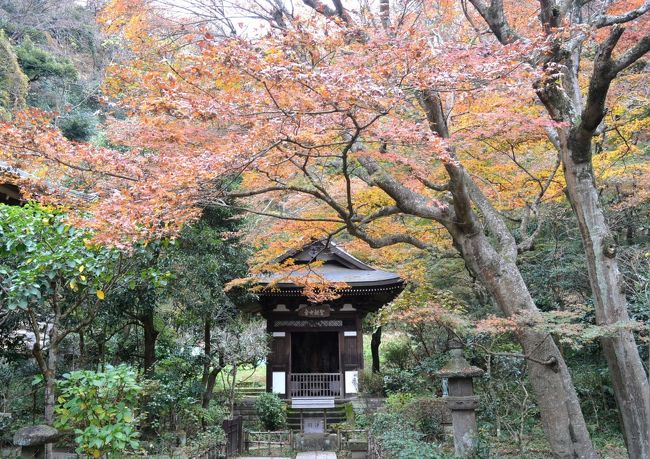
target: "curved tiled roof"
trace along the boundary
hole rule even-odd
[[[346,283],[350,288],[397,285],[403,284],[403,280],[398,274],[373,268],[359,260],[343,250],[331,241],[320,240],[311,243],[301,249],[288,252],[276,260],[279,264],[289,259],[293,259],[295,264],[294,269],[289,273],[264,275],[259,277],[259,284],[268,284],[274,282],[278,288],[294,288],[298,287],[290,278],[308,277],[312,280],[321,280],[325,282],[340,283]],[[315,265],[309,264],[316,261],[323,263]]]

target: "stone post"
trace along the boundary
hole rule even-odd
[[[15,445],[21,447],[21,459],[38,459],[45,458],[45,445],[56,441],[63,435],[56,429],[47,425],[36,425],[22,428],[15,433],[13,440]]]
[[[484,371],[478,367],[472,366],[466,361],[463,355],[463,345],[457,340],[450,340],[448,344],[449,348],[450,360],[445,367],[436,373],[438,377],[447,379],[449,395],[445,398],[447,406],[451,412],[454,436],[455,455],[465,458],[469,457],[476,451],[478,432],[475,412],[479,404],[479,398],[473,393],[473,378],[482,376]]]

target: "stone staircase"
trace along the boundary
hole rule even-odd
[[[249,387],[238,387],[236,388],[236,392],[243,397],[255,397],[265,392],[265,388],[262,386],[251,386]]]
[[[316,408],[312,407],[294,408],[292,406],[291,400],[286,400],[287,408],[287,429],[292,430],[297,432],[302,431],[304,419],[313,419],[318,418],[323,420],[323,424],[326,430],[334,424],[342,423],[346,421],[346,411],[345,406],[346,402],[342,400],[335,400],[333,407],[324,408],[320,407]],[[242,416],[244,420],[252,421],[256,419],[255,401],[258,395],[264,392],[264,388],[248,388],[242,389],[238,388],[238,391],[241,396],[237,401],[235,405],[235,416]]]
[[[244,421],[254,421],[256,418],[255,401],[258,396],[265,392],[265,387],[257,385],[236,385],[237,400],[234,409],[234,415],[243,417]]]
[[[292,408],[290,403],[287,404],[287,422],[289,430],[301,431],[303,426],[304,419],[309,418],[318,418],[323,419],[324,425],[326,429],[333,424],[342,423],[346,421],[345,401],[335,399],[334,408]]]
[[[234,408],[234,416],[242,416],[243,420],[252,422],[256,420],[257,416],[255,408],[255,401],[257,396],[256,395],[252,396],[244,396],[236,401]]]

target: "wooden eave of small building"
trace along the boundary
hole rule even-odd
[[[11,205],[20,205],[24,203],[24,201],[19,188],[15,183],[16,180],[24,179],[28,177],[27,173],[17,168],[9,166],[6,162],[0,161],[0,203]]]
[[[13,205],[20,205],[23,201],[18,187],[10,183],[0,183],[0,203],[4,204]]]
[[[36,180],[35,176],[19,168],[14,167],[3,161],[0,161],[0,203],[12,205],[22,205],[27,202],[22,195],[19,186],[15,184],[23,180]],[[62,191],[73,197],[86,201],[93,201],[97,199],[96,193],[89,193],[72,190],[56,184],[48,180],[42,182],[46,189],[51,190],[57,190]]]

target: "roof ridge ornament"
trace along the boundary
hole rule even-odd
[[[275,260],[276,263],[281,263],[291,258],[295,260],[296,264],[308,264],[315,261],[337,262],[346,267],[351,268],[370,271],[375,269],[355,257],[344,250],[330,238],[322,238],[313,240],[297,249],[290,249]]]

